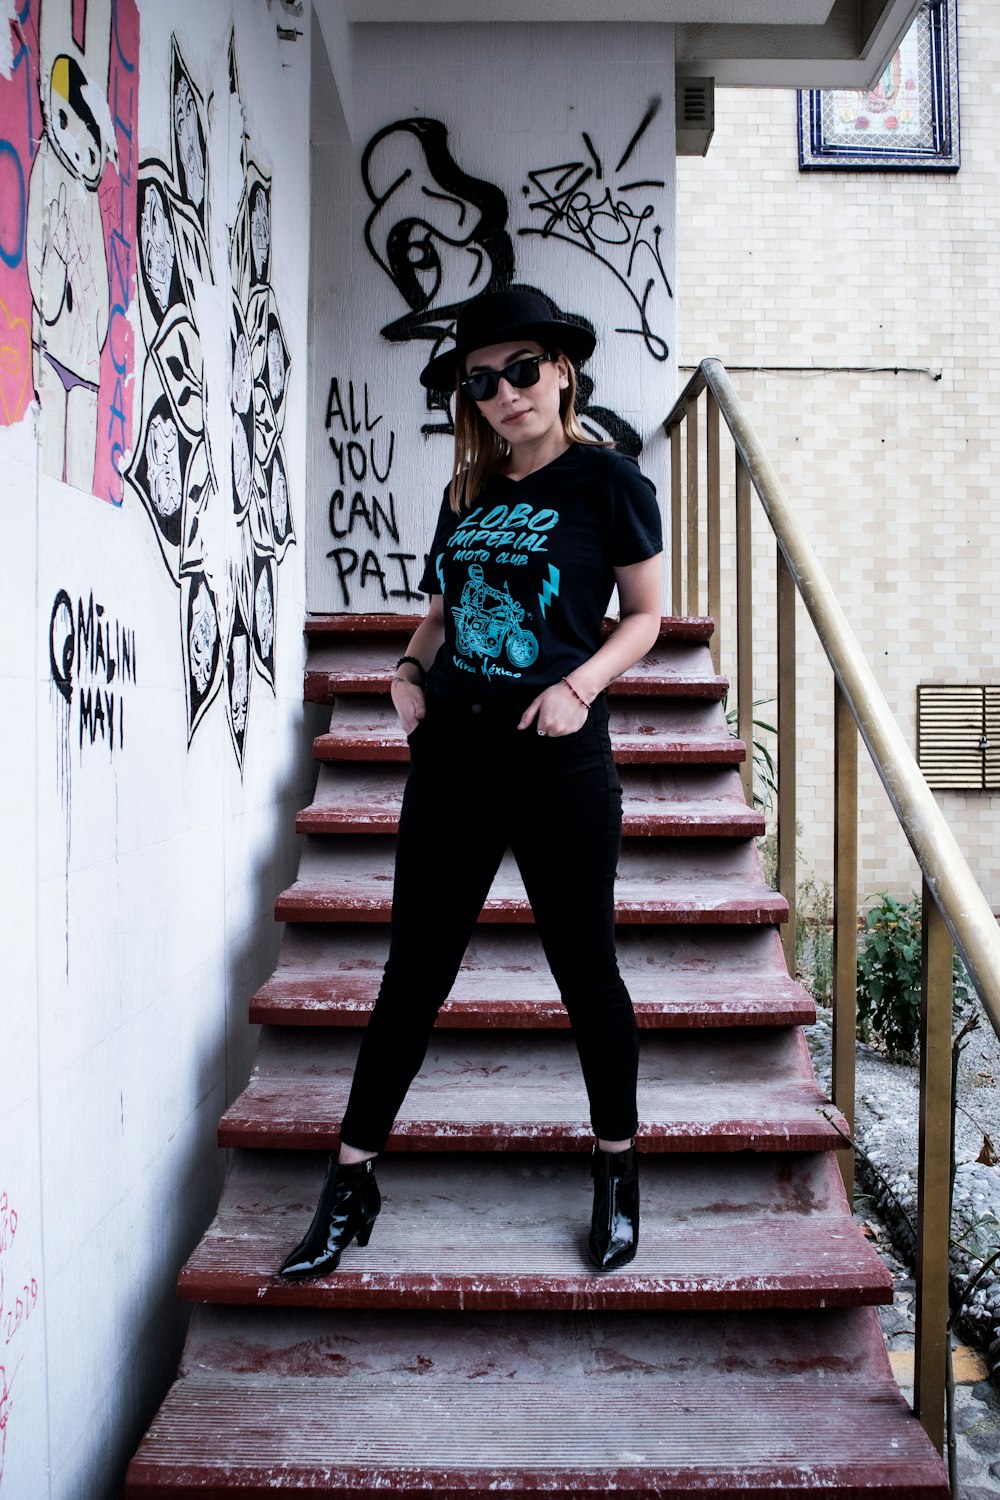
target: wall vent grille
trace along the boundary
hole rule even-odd
[[[694,126],[707,126],[710,111],[705,81],[700,79],[692,82],[684,82],[683,87],[682,116],[684,124]]]
[[[1000,686],[980,685],[934,685],[917,686],[917,734],[918,762],[930,786],[939,789],[1000,791]]]
[[[714,130],[714,80],[710,77],[691,77],[682,75],[676,79],[675,98],[676,126],[676,154],[704,156],[708,150]]]

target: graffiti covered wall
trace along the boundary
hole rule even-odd
[[[175,1370],[185,1320],[173,1294],[177,1268],[211,1216],[218,1194],[217,1119],[245,1080],[256,1039],[246,1020],[247,999],[274,966],[273,899],[295,870],[294,808],[309,800],[311,732],[302,703],[304,568],[309,167],[309,35],[277,23],[268,1],[7,0],[0,13],[0,474],[5,530],[0,556],[1,684],[6,733],[0,740],[0,878],[5,986],[0,1036],[0,1500],[62,1500],[120,1494],[126,1462]]]
[[[314,150],[313,276],[316,337],[311,351],[313,403],[307,594],[312,611],[414,611],[425,602],[416,589],[442,489],[450,474],[452,426],[448,400],[418,386],[421,366],[448,345],[460,306],[478,294],[516,283],[540,290],[560,315],[586,321],[598,334],[598,348],[578,372],[578,410],[586,431],[637,457],[665,495],[666,475],[658,429],[674,391],[673,193],[674,175],[672,30],[667,26],[539,27],[431,27],[355,27],[356,144]],[[407,111],[386,117],[384,100],[406,99]],[[494,59],[484,83],[483,56]]]
[[[170,579],[178,589],[189,742],[214,697],[224,688],[228,724],[236,759],[242,768],[246,746],[252,667],[273,692],[277,567],[295,539],[282,437],[291,362],[271,281],[272,181],[253,158],[250,136],[240,123],[238,167],[240,181],[234,219],[227,222],[228,256],[219,265],[209,221],[211,196],[208,108],[174,35],[170,44],[170,164],[152,155],[140,162],[138,192],[140,295],[145,354],[139,436],[126,481],[147,512]],[[244,120],[235,34],[230,34],[228,62],[229,119]],[[213,316],[204,330],[206,298],[212,287],[228,300],[222,328]]]
[[[132,315],[136,237],[135,150],[138,132],[139,16],[134,0],[23,0],[9,25],[10,61],[0,80],[0,328],[5,357],[0,366],[0,426],[22,421],[33,401],[38,403],[43,472],[115,504],[121,504],[123,463],[131,445],[135,339]]]

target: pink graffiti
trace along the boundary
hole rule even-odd
[[[138,151],[139,16],[136,0],[110,0],[107,74],[94,81],[106,98],[114,129],[115,149],[105,168],[98,191],[105,266],[96,277],[90,265],[95,248],[88,234],[72,223],[72,211],[59,215],[57,223],[74,272],[74,292],[81,304],[93,301],[96,324],[108,328],[100,347],[94,471],[90,486],[95,495],[118,506],[122,501],[122,472],[132,445],[132,395],[135,372],[136,175]],[[28,205],[32,169],[44,132],[40,101],[39,54],[39,0],[24,0],[11,24],[12,60],[9,77],[0,77],[0,427],[21,421],[36,393],[32,325],[34,316],[29,281]],[[67,47],[78,46],[88,21],[86,0],[63,4],[67,25]],[[84,374],[82,356],[71,370]],[[91,320],[84,320],[80,329],[91,330]]]
[[[31,336],[32,304],[25,257],[28,189],[31,168],[41,127],[38,87],[38,8],[29,4],[11,28],[12,62],[9,77],[0,77],[0,427],[20,421],[34,396]]]
[[[7,1192],[2,1192],[0,1196],[0,1256],[7,1251],[17,1231],[18,1219],[17,1212],[10,1208]]]
[[[39,1298],[39,1282],[33,1274],[18,1287],[12,1298],[8,1296],[4,1266],[0,1259],[0,1337],[4,1349],[10,1346],[36,1309]],[[0,1487],[2,1487],[8,1429],[13,1403],[11,1392],[19,1361],[12,1366],[0,1365]],[[8,1255],[18,1231],[19,1217],[6,1192],[0,1192],[0,1257]]]
[[[129,313],[135,294],[137,196],[136,190],[139,17],[135,0],[114,0],[108,83],[108,102],[114,123],[118,161],[106,167],[100,190],[109,284],[108,335],[102,350],[94,495],[118,505],[122,500],[122,471],[132,443],[132,391],[135,367],[135,337]]]
[[[33,1275],[19,1290],[12,1307],[4,1303],[4,1276],[0,1268],[0,1328],[5,1346],[9,1345],[20,1328],[28,1319],[35,1310],[38,1300],[38,1281]]]
[[[2,1485],[8,1423],[11,1406],[10,1388],[8,1384],[5,1366],[0,1366],[0,1485]]]

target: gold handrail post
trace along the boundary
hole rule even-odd
[[[671,482],[671,609],[674,616],[683,615],[682,581],[683,577],[682,537],[683,533],[682,500],[681,431],[681,424],[679,420],[670,427]]]
[[[708,612],[715,622],[710,647],[714,670],[719,674],[721,658],[721,493],[719,407],[712,391],[706,391],[707,497]]]
[[[689,402],[687,413],[686,476],[687,506],[687,590],[686,613],[695,617],[699,611],[699,513],[698,402],[696,397]]]
[[[753,627],[751,482],[748,467],[737,451],[735,463],[737,642],[737,734],[746,747],[746,758],[739,768],[745,797],[749,806],[753,806]]]
[[[795,936],[796,902],[796,711],[795,582],[779,546],[777,553],[778,785],[777,864],[779,890],[788,902],[788,918],[782,932],[782,943],[789,975],[794,978],[796,970]]]
[[[832,1086],[833,1102],[846,1119],[853,1140],[855,1125],[857,994],[858,906],[857,858],[858,854],[858,734],[851,710],[836,680],[834,687],[834,894],[833,921],[833,1043]],[[855,1156],[853,1146],[838,1153],[839,1163],[849,1201],[853,1203]]]
[[[944,1418],[949,1332],[949,1253],[951,1209],[952,1033],[953,942],[927,881],[922,886],[922,971],[920,1037],[920,1089],[916,1277],[916,1343],[914,1389],[914,1410],[939,1453],[944,1453]]]

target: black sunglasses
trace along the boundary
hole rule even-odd
[[[540,374],[539,367],[542,362],[554,361],[557,357],[549,351],[536,355],[520,357],[499,371],[481,370],[474,372],[460,382],[460,387],[473,401],[480,403],[491,400],[497,395],[501,377],[513,387],[523,389],[530,387],[538,382]]]

